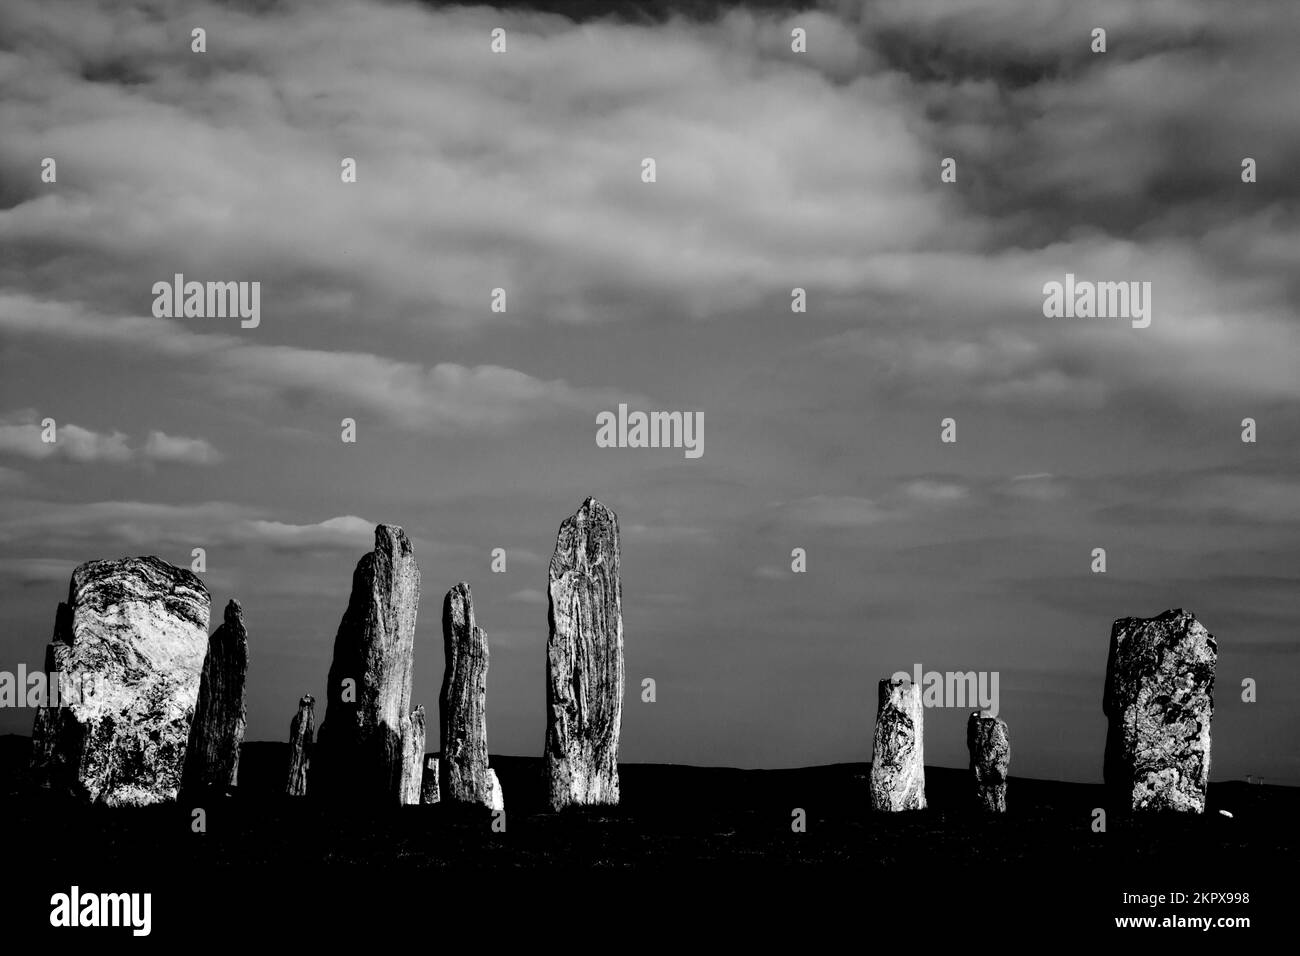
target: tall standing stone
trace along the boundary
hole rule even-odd
[[[402,724],[410,718],[416,618],[420,594],[420,574],[409,539],[399,526],[379,525],[375,530],[375,550],[361,558],[354,572],[350,601],[337,632],[328,680],[326,715],[320,729],[315,760],[313,789],[332,799],[394,804],[399,802],[403,760]]]
[[[1105,779],[1123,809],[1204,812],[1210,766],[1211,726],[1217,645],[1214,637],[1188,612],[1177,608],[1150,619],[1125,618],[1114,621],[1110,642],[1103,710],[1109,719],[1104,768]]]
[[[462,582],[453,587],[445,597],[443,609],[443,631],[445,651],[444,678],[440,696],[442,801],[490,806],[492,798],[486,728],[486,681],[489,657],[486,635],[475,623],[472,595],[469,586]]]
[[[309,694],[305,694],[300,700],[298,711],[292,721],[290,734],[288,778],[286,785],[286,795],[291,796],[305,796],[307,792],[309,771],[314,738],[314,698]]]
[[[547,723],[545,761],[550,805],[556,810],[571,804],[617,804],[619,800],[618,752],[624,684],[623,633],[618,522],[613,511],[589,496],[577,513],[562,523],[549,570],[549,634],[547,652]]]
[[[248,661],[247,633],[240,604],[232,598],[225,607],[223,624],[210,637],[202,672],[199,693],[188,744],[182,790],[190,794],[208,791],[224,792],[237,783],[240,749],[245,735],[246,715],[245,687]]]
[[[45,786],[69,791],[90,803],[139,806],[175,801],[179,791],[208,642],[209,594],[196,575],[151,556],[89,562],[79,566],[72,575],[67,602],[59,606],[53,642],[47,648],[46,671],[59,671],[86,692],[58,707],[43,707],[37,713],[33,736],[33,771]]]
[[[401,736],[402,756],[398,794],[400,805],[417,805],[421,802],[426,736],[425,706],[421,705],[403,720]]]
[[[870,782],[872,808],[881,811],[898,811],[922,809],[926,808],[924,768],[923,733],[923,708],[920,688],[906,679],[880,681],[878,691],[878,710],[875,727]]]
[[[967,728],[967,741],[976,798],[980,806],[992,812],[1006,812],[1006,790],[1010,756],[1009,731],[1005,721],[979,711],[970,713]]]

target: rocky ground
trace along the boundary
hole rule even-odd
[[[689,920],[699,933],[852,933],[894,928],[914,933],[969,935],[971,944],[1053,930],[1066,935],[1114,930],[1115,915],[1248,915],[1263,923],[1286,902],[1300,847],[1296,824],[1299,790],[1232,782],[1211,784],[1206,815],[1157,815],[1133,824],[1111,818],[1105,834],[1092,832],[1093,808],[1106,806],[1102,786],[1010,778],[1005,816],[989,816],[971,810],[970,778],[965,770],[926,768],[928,809],[892,815],[870,811],[867,763],[758,771],[652,765],[621,766],[622,804],[614,809],[549,811],[541,758],[492,756],[506,799],[506,832],[494,832],[489,812],[457,813],[445,806],[339,811],[281,797],[288,754],[285,743],[245,743],[238,792],[205,809],[206,833],[195,833],[192,807],[85,808],[33,791],[27,774],[28,738],[0,736],[0,810],[11,860],[24,860],[25,872],[6,896],[6,925],[40,929],[49,916],[49,896],[77,882],[84,890],[153,892],[154,936],[189,932],[195,919],[217,934],[255,923],[268,931],[359,930],[396,907],[411,922],[433,918],[454,898],[456,911],[487,930],[496,918],[585,919],[583,912],[597,906],[614,924],[648,932]],[[1122,892],[1251,892],[1250,905],[1124,906]],[[807,831],[791,832],[793,809],[806,811]]]

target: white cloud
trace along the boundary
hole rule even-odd
[[[964,485],[953,482],[947,482],[924,479],[918,479],[906,483],[903,487],[903,492],[908,498],[925,503],[946,503],[964,500],[969,495],[969,489]]]
[[[157,430],[151,431],[141,448],[132,448],[127,435],[120,431],[100,432],[71,423],[53,422],[54,442],[43,442],[45,431],[44,419],[35,410],[27,409],[0,418],[0,454],[7,453],[35,460],[59,458],[80,463],[124,463],[142,459],[152,461],[205,465],[217,463],[222,457],[211,444],[202,439],[172,436]]]
[[[1000,490],[1005,494],[1015,498],[1042,501],[1055,501],[1066,497],[1070,493],[1065,481],[1049,473],[1033,473],[1013,476]]]
[[[62,424],[55,420],[53,442],[43,442],[44,427],[42,418],[33,410],[23,410],[0,419],[0,453],[8,453],[35,460],[62,458],[81,463],[107,462],[114,463],[130,461],[134,456],[127,443],[127,436],[121,432],[101,433],[70,423]]]
[[[441,8],[320,0],[278,6],[275,30],[224,5],[200,3],[189,12],[220,38],[196,72],[194,56],[154,18],[123,19],[112,11],[20,3],[10,29],[22,52],[25,92],[0,114],[12,136],[0,145],[0,161],[24,162],[8,144],[26,142],[50,155],[78,154],[81,192],[53,200],[40,193],[0,214],[0,244],[53,243],[79,262],[181,263],[183,250],[200,245],[207,277],[261,279],[276,321],[320,324],[399,319],[406,325],[464,329],[487,323],[608,323],[633,318],[630,302],[694,317],[752,305],[796,276],[820,289],[860,289],[862,258],[873,252],[922,248],[947,226],[949,198],[912,182],[929,149],[899,114],[888,81],[845,85],[845,73],[864,52],[846,31],[828,36],[804,59],[789,56],[789,28],[779,17],[736,12],[707,24],[675,19],[651,31],[606,21],[576,29],[567,17],[477,8]],[[67,297],[126,307],[129,294],[121,271],[72,270]],[[513,48],[504,58],[482,55],[482,36],[506,18]],[[104,37],[111,35],[115,69],[134,75],[132,83],[95,82],[84,75],[105,69]],[[486,290],[508,287],[513,305],[505,315],[488,312]],[[639,182],[640,160],[653,151],[661,174],[652,191]],[[359,159],[357,186],[341,186],[336,156]],[[830,34],[829,16],[809,13],[809,25]]]
[[[147,353],[173,360],[199,362],[203,384],[222,395],[258,403],[289,395],[309,395],[347,413],[375,412],[391,423],[418,432],[446,433],[507,428],[560,413],[591,412],[616,405],[620,401],[649,404],[647,398],[623,390],[573,386],[563,380],[542,380],[513,369],[492,365],[467,366],[445,362],[430,367],[362,352],[341,352],[253,343],[228,334],[194,334],[172,320],[98,315],[81,307],[0,293],[0,329],[16,334]]]
[[[813,313],[865,316],[827,350],[872,360],[872,385],[1022,405],[1098,405],[1136,384],[1180,399],[1211,386],[1288,399],[1300,394],[1290,357],[1300,348],[1286,283],[1295,224],[1263,207],[1224,224],[1215,191],[1240,186],[1215,151],[1186,148],[1189,129],[1224,142],[1270,142],[1278,169],[1295,164],[1284,99],[1255,94],[1296,85],[1286,31],[1267,29],[1270,4],[1243,0],[1229,23],[1208,0],[1108,1],[1103,18],[1122,40],[1103,58],[1086,53],[1092,13],[1064,0],[842,3],[798,16],[813,37],[807,56],[789,54],[789,16],[733,11],[705,24],[678,17],[653,29],[519,11],[324,0],[278,5],[274,32],[253,12],[202,2],[193,8],[222,39],[200,70],[167,21],[26,0],[7,9],[15,96],[0,105],[0,167],[26,168],[29,149],[80,156],[78,191],[29,190],[0,215],[0,246],[15,252],[0,282],[26,292],[29,310],[57,288],[66,301],[105,303],[86,315],[112,323],[91,335],[64,318],[4,317],[5,328],[87,341],[149,342],[152,353],[203,362],[205,384],[258,401],[296,389],[378,413],[407,429],[437,433],[496,428],[607,402],[609,395],[492,363],[409,362],[402,334],[621,322],[665,323],[668,316],[707,317],[767,309],[797,283],[811,290]],[[151,282],[185,268],[195,246],[209,278],[261,279],[266,296],[262,329],[352,342],[352,349],[263,344],[225,334],[169,335],[141,315]],[[1157,316],[1143,336],[1034,320],[1042,282],[1065,272],[1154,280]],[[934,157],[953,153],[981,189],[937,188]],[[1151,195],[1190,174],[1211,199],[1172,203]],[[379,330],[400,360],[355,350],[357,322]],[[507,57],[484,55],[482,35],[506,17],[514,43]],[[359,183],[345,187],[320,158],[358,154]],[[653,152],[661,169],[653,188],[638,181],[640,158]],[[490,313],[486,291],[507,287],[511,309]],[[1241,66],[1227,75],[1204,66],[1224,50]],[[1088,70],[1052,70],[1067,54],[1088,61]],[[1024,81],[1003,84],[978,71],[1016,71]],[[889,56],[917,52],[912,71]]]
[[[315,524],[290,524],[276,521],[250,520],[243,525],[249,535],[248,540],[264,543],[278,550],[292,550],[304,548],[335,547],[344,548],[353,547],[366,551],[373,545],[376,524],[359,517],[350,515],[332,518]]]
[[[29,502],[14,500],[0,505],[0,543],[12,552],[41,546],[51,551],[60,548],[79,554],[89,542],[122,554],[140,550],[188,557],[193,547],[266,547],[282,551],[335,549],[363,553],[373,546],[375,523],[356,516],[340,516],[313,523],[296,523],[277,520],[255,507],[216,501],[183,504],[131,501],[109,501],[45,505],[38,509]],[[107,553],[88,557],[115,557],[119,554]]]
[[[219,453],[207,440],[177,436],[170,436],[159,430],[150,432],[143,449],[144,457],[154,461],[204,465],[214,464],[222,460]]]

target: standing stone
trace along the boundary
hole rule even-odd
[[[286,792],[287,796],[305,796],[307,792],[309,769],[314,736],[314,698],[309,694],[305,694],[300,700],[299,709],[292,721],[289,746],[289,765]]]
[[[225,607],[224,620],[210,638],[202,672],[198,699],[189,737],[182,791],[193,794],[205,791],[225,792],[237,783],[240,749],[244,738],[246,719],[245,687],[248,659],[247,635],[240,604],[232,598]]]
[[[420,593],[420,572],[406,534],[398,526],[380,525],[376,527],[374,551],[364,556],[355,568],[349,605],[338,628],[328,680],[326,713],[318,738],[314,789],[331,799],[393,804],[399,802],[403,758],[402,739],[403,721],[409,719],[413,668],[415,625]]]
[[[870,779],[872,808],[881,811],[923,810],[926,806],[925,791],[923,741],[923,709],[920,688],[906,679],[879,681],[878,704]]]
[[[1002,813],[1006,812],[1006,792],[1010,753],[1008,726],[1005,721],[979,711],[970,713],[967,728],[967,741],[976,796],[979,805],[990,811]]]
[[[87,562],[72,574],[67,603],[59,605],[54,636],[46,655],[46,672],[59,671],[87,692],[72,701],[65,696],[62,706],[39,709],[33,733],[33,771],[45,786],[69,791],[85,801],[113,806],[140,806],[174,801],[179,791],[208,642],[210,595],[195,574],[152,557]]]
[[[547,723],[545,761],[550,806],[556,810],[571,804],[617,804],[619,800],[618,752],[624,684],[624,652],[618,527],[615,513],[589,496],[577,513],[561,525],[549,570],[549,634],[547,652]]]
[[[447,592],[443,608],[443,629],[445,652],[444,678],[440,695],[442,799],[457,803],[491,804],[486,723],[486,680],[489,658],[486,635],[475,623],[472,596],[468,585],[462,582]]]
[[[31,767],[34,778],[46,787],[58,785],[56,767],[62,762],[61,741],[65,711],[49,706],[41,706],[36,713],[32,738]],[[56,619],[52,641],[46,648],[45,673],[52,676],[57,674],[58,678],[46,682],[74,691],[78,682],[64,666],[71,654],[72,614],[70,603],[59,602],[56,611]],[[68,753],[78,753],[79,747],[75,740],[69,740],[67,746]],[[93,674],[85,689],[93,696]]]
[[[1109,719],[1104,768],[1105,779],[1123,809],[1204,812],[1210,765],[1211,727],[1217,648],[1215,638],[1188,612],[1177,608],[1150,619],[1128,618],[1115,620],[1111,634],[1103,710]]]
[[[488,769],[488,791],[489,793],[486,805],[494,812],[500,811],[504,811],[504,799],[503,792],[494,769]]]
[[[440,787],[439,783],[440,761],[438,757],[426,757],[420,796],[420,804],[425,805],[436,804],[440,802]]]
[[[419,705],[408,717],[403,720],[401,737],[402,757],[399,786],[399,804],[404,805],[418,805],[421,801],[421,794],[423,778],[423,762],[426,738],[426,722],[424,705]]]

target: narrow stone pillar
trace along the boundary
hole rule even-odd
[[[624,653],[618,524],[614,512],[590,496],[576,513],[561,525],[549,570],[550,630],[547,649],[547,729],[545,745],[545,765],[550,806],[557,810],[572,804],[617,804],[619,800],[618,752],[624,685]]]
[[[476,624],[470,587],[462,581],[446,594],[443,611],[443,627],[445,654],[444,678],[440,698],[441,735],[441,798],[447,802],[491,805],[486,717],[486,682],[489,659],[487,637]]]
[[[1006,812],[1006,792],[1010,753],[1008,726],[1005,721],[979,711],[970,713],[967,728],[967,742],[976,797],[978,804],[991,812]]]
[[[307,792],[311,755],[314,738],[314,698],[309,694],[305,694],[300,700],[298,711],[292,720],[289,745],[289,764],[286,791],[287,796],[305,796]]]
[[[923,733],[923,709],[920,688],[906,679],[894,680],[879,681],[878,702],[870,780],[872,809],[890,812],[926,808],[924,769]]]
[[[198,699],[190,731],[182,791],[193,794],[208,792],[224,793],[237,784],[240,750],[244,737],[246,722],[245,688],[248,663],[247,633],[240,604],[232,598],[225,608],[223,622],[210,638],[202,672]]]

